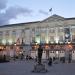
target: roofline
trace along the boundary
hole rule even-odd
[[[7,27],[19,26],[21,26],[25,24],[27,24],[38,23],[42,21],[33,21],[35,22],[31,22],[21,23],[11,24],[0,26],[0,28]]]
[[[0,28],[9,27],[19,26],[23,26],[25,24],[31,24],[44,22],[45,20],[49,18],[49,17],[45,19],[41,21],[36,21],[23,23],[17,23],[13,24],[1,25]],[[59,17],[61,17],[65,20],[75,20],[75,17],[71,18],[65,18],[61,16]],[[54,15],[58,16],[60,16],[55,14],[51,16],[50,17],[54,16]]]
[[[75,20],[75,18],[65,18],[65,20]]]

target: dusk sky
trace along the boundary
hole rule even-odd
[[[75,17],[75,0],[0,0],[0,25],[5,25],[9,24],[20,23],[29,22],[42,20],[50,16],[51,16],[51,12],[49,12],[49,9],[52,8],[52,14],[56,14],[66,18]]]

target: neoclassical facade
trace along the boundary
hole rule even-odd
[[[22,40],[25,44],[29,44],[33,42],[42,43],[52,43],[56,42],[54,43],[62,42],[60,43],[65,42],[75,42],[75,18],[65,18],[57,15],[53,15],[51,16],[46,19],[42,21],[32,22],[17,24],[8,25],[0,26],[0,43],[5,44],[12,44],[16,42],[18,40],[19,40],[21,44]]]
[[[29,45],[35,42],[39,43],[37,44],[42,43],[62,43],[73,42],[74,44],[75,40],[75,18],[65,18],[55,14],[41,21],[31,22],[25,23],[15,24],[0,26],[0,44],[4,44],[4,45],[8,44],[10,45],[16,43],[18,41],[21,45],[22,41],[25,45]]]

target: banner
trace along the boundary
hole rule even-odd
[[[70,28],[66,28],[64,29],[65,37],[65,42],[70,42]]]

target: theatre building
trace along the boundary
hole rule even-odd
[[[59,57],[57,58],[64,57],[69,57],[69,55],[71,56],[72,60],[75,60],[75,45],[74,47],[75,39],[75,18],[65,18],[55,14],[41,21],[31,22],[23,23],[15,24],[0,26],[0,44],[3,45],[13,46],[14,47],[14,49],[11,48],[13,47],[9,47],[9,49],[0,51],[1,52],[5,53],[6,54],[10,54],[8,55],[13,56],[14,54],[14,52],[19,54],[20,53],[25,51],[26,54],[26,50],[27,51],[25,47],[27,46],[31,46],[32,47],[28,50],[27,54],[29,51],[29,55],[30,55],[35,58],[37,56],[37,52],[38,44],[42,44],[43,48],[43,53],[42,58],[45,59],[49,58],[50,57]],[[22,50],[15,47],[14,46],[21,45],[22,45],[23,42],[23,51]]]

